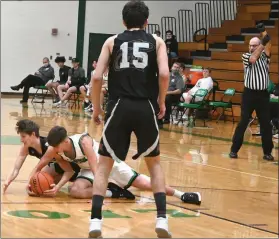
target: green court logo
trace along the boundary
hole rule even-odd
[[[7,214],[15,217],[23,218],[38,219],[64,219],[72,217],[68,214],[59,212],[52,211],[30,210],[17,210],[13,211],[8,211]],[[198,214],[187,214],[177,210],[173,209],[169,209],[168,208],[167,213],[170,217],[177,218],[188,218],[197,217],[200,215]],[[125,215],[121,215],[110,210],[103,210],[102,212],[103,218],[108,218],[112,219],[119,218],[128,219],[132,218],[132,217]],[[132,209],[128,211],[132,211],[134,213],[139,213],[144,214],[152,212],[156,212],[156,209]],[[82,210],[82,212],[90,213],[92,211],[90,210]]]
[[[39,219],[62,219],[69,218],[70,216],[69,214],[57,212],[48,211],[34,210],[18,210],[14,211],[11,211],[7,212],[8,214],[9,215],[22,218]]]

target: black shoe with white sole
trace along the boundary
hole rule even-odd
[[[185,192],[187,193],[185,193],[181,196],[181,200],[185,203],[200,205],[201,203],[201,197],[200,193],[196,192],[192,193]]]
[[[111,189],[112,195],[113,193],[112,198],[122,198],[131,200],[135,200],[135,196],[129,191],[126,189],[124,189],[115,184],[111,182],[109,182],[108,184],[108,188],[110,191]]]

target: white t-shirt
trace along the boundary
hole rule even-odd
[[[189,93],[193,96],[194,96],[197,90],[200,89],[204,89],[208,90],[209,93],[213,87],[213,81],[211,77],[206,77],[208,78],[203,78],[199,79],[195,85],[190,91]]]

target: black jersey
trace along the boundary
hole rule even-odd
[[[48,147],[47,145],[47,141],[46,137],[44,137],[40,136],[40,142],[42,153],[42,154],[40,153],[35,149],[31,147],[28,147],[29,156],[30,155],[36,157],[39,159],[43,158],[42,157],[46,152]]]
[[[154,37],[143,30],[139,30],[131,31],[127,30],[115,37],[112,55],[110,61],[108,79],[108,87],[109,97],[112,101],[124,97],[139,99],[148,99],[157,101],[159,89],[158,76],[158,70],[156,48],[156,41]]]

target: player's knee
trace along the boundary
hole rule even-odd
[[[74,198],[82,198],[81,195],[82,189],[77,185],[73,185],[70,190],[70,196]]]

